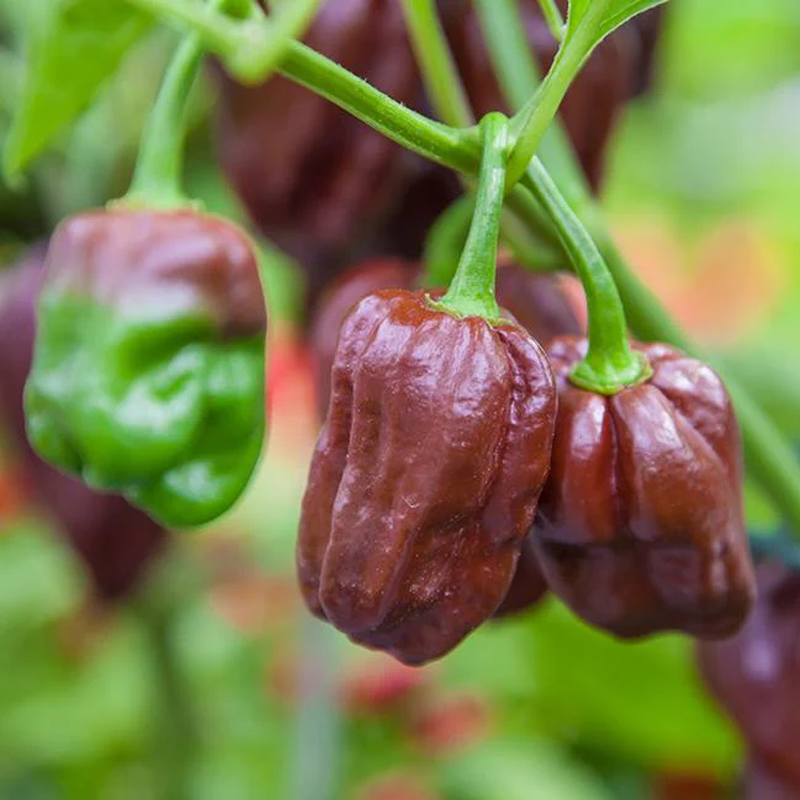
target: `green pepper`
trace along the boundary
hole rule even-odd
[[[32,370],[26,387],[25,404],[29,440],[42,457],[65,472],[76,474],[94,488],[119,492],[166,525],[181,527],[204,524],[227,510],[241,494],[256,466],[264,436],[264,358],[267,315],[254,251],[246,234],[222,219],[190,209],[161,211],[120,209],[82,214],[62,222],[51,240],[39,308],[38,329]]]

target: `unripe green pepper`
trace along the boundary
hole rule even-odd
[[[92,487],[121,493],[165,525],[180,527],[204,524],[227,510],[243,491],[257,463],[264,434],[264,361],[266,312],[254,250],[246,235],[225,220],[189,209],[167,211],[120,209],[82,214],[62,222],[50,242],[41,297],[33,367],[26,387],[25,404],[29,440],[42,457],[65,472],[76,474]]]

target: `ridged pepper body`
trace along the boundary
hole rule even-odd
[[[56,528],[74,549],[88,570],[97,595],[104,600],[117,599],[130,593],[140,582],[149,564],[155,559],[166,543],[167,531],[119,496],[94,492],[78,481],[51,468],[32,450],[25,435],[23,404],[23,389],[31,367],[36,323],[35,308],[44,272],[44,247],[31,252],[23,261],[0,276],[0,338],[4,344],[0,351],[0,419],[19,458],[34,498],[41,510],[52,517]]]
[[[754,576],[743,519],[741,494],[742,460],[739,431],[731,401],[721,380],[709,367],[665,345],[640,345],[653,367],[652,378],[608,397],[578,388],[568,379],[571,371],[587,352],[585,339],[566,337],[553,340],[548,350],[558,384],[559,408],[551,471],[538,511],[534,535],[538,555],[550,588],[587,622],[623,637],[636,637],[663,630],[680,630],[701,637],[731,636],[744,622],[755,596]]]
[[[25,395],[28,437],[36,450],[52,464],[97,488],[121,493],[166,525],[183,526],[205,523],[227,510],[242,492],[258,460],[264,432],[264,359],[266,312],[254,252],[246,235],[224,220],[192,211],[123,210],[82,214],[63,222],[54,233],[48,250],[33,364]]]
[[[417,287],[423,274],[420,263],[396,258],[385,257],[368,259],[354,266],[337,278],[322,295],[311,323],[309,336],[312,350],[320,415],[324,418],[330,400],[330,378],[340,329],[345,318],[361,299],[376,291],[394,288],[411,290]],[[565,294],[560,287],[556,277],[549,274],[536,274],[514,263],[498,264],[496,291],[499,304],[538,341],[544,344],[557,335],[580,333],[580,326]]]
[[[245,87],[223,77],[219,109],[218,150],[224,170],[258,227],[279,246],[298,260],[309,279],[313,296],[390,208],[396,192],[411,175],[409,156],[402,148],[321,97],[283,77],[273,77],[261,86]],[[414,106],[422,93],[419,75],[406,31],[401,5],[395,0],[324,0],[304,43],[350,70],[402,103]]]
[[[748,747],[749,766],[746,795],[749,800],[794,800],[800,796],[800,760],[797,753],[800,740],[800,704],[797,699],[800,682],[800,651],[797,646],[800,635],[800,574],[776,563],[766,563],[758,569],[759,599],[749,620],[736,637],[727,641],[701,643],[698,648],[699,664],[707,685],[740,731]]]
[[[310,609],[361,644],[388,651],[406,663],[419,664],[444,655],[497,610],[507,591],[548,469],[556,406],[553,378],[543,350],[522,328],[510,323],[494,327],[477,316],[458,319],[431,306],[424,293],[390,289],[367,296],[348,316],[341,329],[333,368],[330,407],[311,465],[300,525],[297,560],[302,593]]]

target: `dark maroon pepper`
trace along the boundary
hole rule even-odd
[[[22,399],[24,384],[31,366],[35,326],[35,304],[42,280],[45,251],[44,247],[31,251],[23,261],[0,276],[0,336],[4,344],[0,351],[0,421],[7,428],[18,451],[35,500],[53,519],[90,574],[97,595],[103,600],[113,600],[129,594],[142,580],[149,565],[166,545],[167,533],[147,516],[118,496],[94,492],[81,483],[51,468],[34,453],[26,438]]]
[[[797,687],[800,683],[800,651],[797,646],[800,635],[800,574],[774,562],[758,567],[759,599],[748,622],[736,637],[727,641],[703,643],[698,647],[699,664],[707,685],[741,732],[748,746],[750,764],[748,772],[746,797],[750,800],[794,800],[800,796],[800,759],[797,752],[800,739],[800,706]]]
[[[300,262],[309,279],[311,295],[315,295],[342,262],[387,211],[408,173],[411,158],[403,149],[324,99],[282,77],[274,77],[260,87],[244,87],[223,76],[219,110],[218,150],[225,171],[259,229]],[[325,0],[305,42],[403,103],[414,105],[421,95],[421,82],[407,36],[401,5],[395,0]]]
[[[309,608],[360,643],[389,652],[405,663],[419,664],[444,655],[497,610],[508,590],[548,467],[556,406],[552,376],[543,349],[522,328],[510,323],[495,327],[478,317],[458,319],[431,306],[424,293],[388,289],[368,296],[350,313],[341,329],[332,375],[332,392],[328,414],[313,458],[301,515],[297,561],[302,593]]]
[[[731,401],[721,380],[709,367],[664,345],[639,346],[652,364],[652,378],[609,397],[579,389],[567,376],[587,352],[585,339],[565,337],[553,340],[549,349],[559,391],[559,408],[551,470],[539,507],[534,532],[538,555],[550,588],[587,622],[622,637],[636,637],[663,630],[680,630],[701,637],[731,636],[744,622],[755,597],[755,583],[743,518],[741,495],[742,463],[740,436]]]

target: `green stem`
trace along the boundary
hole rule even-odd
[[[500,320],[501,313],[495,297],[495,286],[498,240],[503,206],[509,139],[508,119],[501,114],[493,113],[486,116],[480,125],[483,136],[483,150],[472,224],[456,272],[449,289],[436,305],[461,316],[480,316],[492,322]]]
[[[502,89],[511,109],[515,112],[519,111],[536,91],[541,81],[541,73],[528,39],[517,0],[474,0],[487,46]],[[589,197],[588,185],[560,121],[556,116],[546,133],[540,146],[540,157],[556,180],[559,189],[576,211]]]
[[[452,203],[439,217],[428,232],[423,257],[424,268],[423,285],[427,287],[441,287],[449,285],[453,277],[467,238],[476,203],[472,195],[467,194]]]
[[[441,119],[448,124],[457,127],[468,127],[474,123],[474,118],[450,50],[446,44],[436,8],[432,0],[402,0],[403,7],[417,59],[426,78],[426,85],[434,105]]]
[[[183,156],[186,127],[186,107],[189,94],[195,82],[204,53],[203,41],[198,34],[189,34],[181,42],[167,69],[154,106],[151,111],[144,130],[132,183],[129,191],[124,199],[126,203],[142,203],[152,207],[167,208],[185,205],[189,202],[182,189]]]
[[[544,18],[555,40],[559,43],[563,41],[565,28],[564,20],[559,9],[554,0],[539,0],[539,4]]]
[[[588,314],[588,352],[583,360],[570,375],[573,382],[588,390],[606,394],[614,394],[626,386],[646,379],[650,374],[649,367],[640,355],[631,350],[622,302],[612,275],[590,234],[559,192],[540,160],[536,157],[523,178],[523,184],[530,189],[548,213],[575,270],[581,280],[586,298]]]
[[[591,40],[583,33],[594,29],[588,24],[579,27],[575,33],[567,38],[559,49],[551,68],[547,75],[526,105],[516,114],[511,123],[515,139],[515,145],[510,158],[508,180],[510,186],[514,186],[521,178],[533,157],[537,152],[548,129],[552,123],[571,84],[578,73],[591,47]]]

